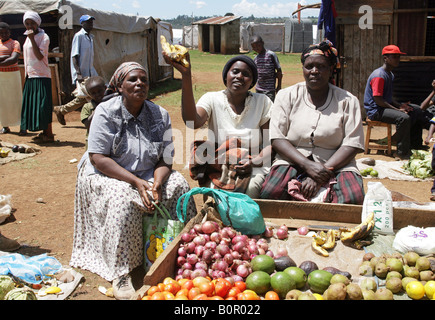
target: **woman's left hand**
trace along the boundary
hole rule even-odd
[[[162,185],[160,182],[156,181],[152,186],[151,190],[155,203],[159,203],[162,199]]]
[[[308,176],[306,179],[302,181],[301,192],[304,197],[309,200],[310,199],[317,195],[321,187],[321,185]]]
[[[248,159],[244,159],[240,161],[239,164],[234,167],[236,170],[237,174],[242,175],[251,174],[252,172],[252,161]]]

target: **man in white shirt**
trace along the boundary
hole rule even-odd
[[[92,35],[94,17],[87,15],[83,15],[80,19],[80,24],[82,25],[82,29],[74,35],[71,51],[71,73],[73,84],[81,83],[86,77],[99,76],[93,65],[94,59],[94,35]],[[64,105],[53,107],[58,120],[62,125],[66,125],[64,117],[65,114],[78,109],[88,102],[86,98],[80,97],[76,97],[70,102]]]

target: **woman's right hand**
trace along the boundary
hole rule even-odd
[[[308,161],[308,163],[305,167],[305,171],[308,175],[310,177],[315,181],[321,185],[323,185],[328,182],[329,182],[330,179],[334,177],[334,173],[332,168],[327,168],[323,165],[320,163],[313,161]]]
[[[146,209],[150,212],[155,210],[155,208],[152,202],[154,200],[152,196],[152,188],[148,182],[144,180],[138,178],[135,183],[134,185],[138,191],[141,198]]]
[[[184,66],[179,62],[172,60],[165,51],[162,51],[163,59],[164,57],[165,62],[171,65],[183,75],[183,74],[187,74],[191,72],[191,66],[190,57],[189,53],[186,53],[185,57],[188,62],[189,62],[189,66],[187,67]]]

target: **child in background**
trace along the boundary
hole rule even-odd
[[[432,139],[433,135],[435,131],[435,117],[430,120],[430,127],[428,131],[428,134],[425,140],[425,144],[428,145],[429,145]],[[431,166],[433,171],[435,172],[435,147],[433,147],[432,150],[432,161]],[[432,187],[431,190],[431,195],[430,199],[431,201],[435,201],[435,179]]]
[[[81,121],[85,126],[87,130],[86,137],[86,150],[88,146],[87,143],[88,138],[89,130],[94,112],[97,106],[102,102],[106,88],[105,82],[102,77],[98,76],[94,76],[86,80],[85,87],[88,94],[91,98],[91,101],[87,103],[82,107],[81,114]]]

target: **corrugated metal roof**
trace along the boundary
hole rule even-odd
[[[238,16],[225,16],[223,17],[214,17],[199,21],[192,23],[195,24],[199,24],[218,25],[223,25],[239,19],[242,17]]]

